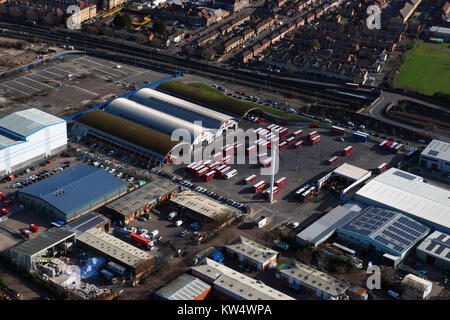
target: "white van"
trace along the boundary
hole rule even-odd
[[[177,227],[181,226],[183,223],[183,221],[181,220],[177,220],[175,224]]]
[[[168,217],[169,222],[170,221],[174,219],[177,215],[177,213],[178,212],[174,211],[170,213]]]

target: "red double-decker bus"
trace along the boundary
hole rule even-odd
[[[225,164],[223,164],[215,168],[216,171],[219,172],[227,167],[227,165]]]
[[[379,167],[378,165],[376,172],[379,174],[383,173],[384,172],[388,169],[388,164],[386,163],[382,163]]]
[[[221,165],[221,162],[217,161],[215,161],[215,162],[208,166],[210,170],[211,170]]]
[[[229,166],[225,167],[227,168],[222,169],[219,173],[220,176],[222,177],[226,176],[224,175],[233,169]]]
[[[303,132],[304,131],[300,129],[296,131],[292,134],[296,137],[299,137]]]
[[[279,136],[282,137],[286,136],[287,135],[289,131],[288,128],[283,128],[283,129],[279,131]]]
[[[288,143],[285,141],[281,142],[279,145],[279,149],[281,150],[287,147],[288,147]]]
[[[186,171],[191,172],[193,167],[197,166],[198,164],[197,162],[194,162],[190,163],[190,164],[186,166]]]
[[[207,173],[208,173],[209,170],[208,167],[204,167],[204,168],[198,171],[197,172],[196,174],[197,178],[201,178],[203,176]]]
[[[298,141],[294,144],[294,148],[297,149],[301,147],[304,143],[304,140],[300,140]]]
[[[289,145],[295,142],[295,137],[288,137],[290,138],[286,139],[287,144]]]
[[[223,152],[224,156],[228,156],[232,154],[234,151],[234,146],[231,145],[229,146],[224,147]]]
[[[212,159],[215,161],[219,161],[223,158],[223,154],[222,152],[218,152],[212,156]]]
[[[339,157],[335,156],[331,158],[328,160],[328,163],[331,165],[339,161]]]
[[[269,157],[267,157],[260,160],[260,162],[261,166],[266,167],[270,167],[272,163],[271,160],[271,158]]]
[[[313,131],[308,134],[308,138],[311,142],[313,138],[319,135],[318,131]]]
[[[231,155],[227,155],[226,157],[222,159],[222,163],[224,164],[228,164],[230,163],[232,159]]]
[[[318,135],[316,136],[313,138],[312,138],[311,142],[313,145],[317,144],[321,141],[321,137],[322,136]]]
[[[270,199],[270,186],[268,189],[264,190],[264,196],[268,199]],[[279,193],[279,188],[275,186],[273,188],[272,195],[274,196]]]
[[[278,187],[282,187],[286,185],[287,183],[287,178],[285,177],[283,177],[279,179],[275,182],[276,187],[277,186]]]
[[[256,179],[257,176],[253,174],[254,175],[252,175],[248,177],[244,180],[246,184],[248,184]]]
[[[330,131],[335,133],[341,136],[345,135],[345,128],[340,127],[336,126],[332,126],[330,129]]]
[[[216,173],[216,172],[217,171],[213,170],[211,171],[210,171],[204,175],[204,178],[206,182],[208,182],[212,180],[212,178],[213,180]]]
[[[264,189],[265,185],[266,185],[264,180],[263,180],[259,182],[253,186],[253,191],[255,192],[259,192]]]
[[[352,153],[353,151],[353,146],[350,146],[346,147],[343,151],[343,155],[346,156]]]

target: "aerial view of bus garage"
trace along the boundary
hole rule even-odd
[[[147,2],[66,0],[43,7],[36,1],[8,1],[0,3],[0,300],[206,300],[395,300],[450,300],[450,70],[450,5],[449,1],[413,0],[248,0],[192,1],[158,0]],[[380,9],[382,28],[371,28],[364,22],[373,5]],[[65,14],[68,5],[79,6],[80,13]]]

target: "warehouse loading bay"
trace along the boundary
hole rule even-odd
[[[237,170],[237,175],[229,180],[217,177],[208,182],[197,178],[185,170],[186,164],[176,165],[172,164],[164,168],[165,171],[215,193],[249,206],[254,210],[252,214],[255,219],[261,216],[267,217],[269,221],[264,228],[268,229],[276,225],[288,222],[299,222],[301,227],[315,219],[329,208],[333,208],[340,204],[339,194],[321,190],[317,197],[311,201],[301,202],[296,196],[296,191],[305,184],[312,184],[343,163],[347,163],[370,171],[376,169],[381,163],[386,163],[390,166],[396,166],[403,156],[379,150],[376,143],[370,142],[359,142],[355,140],[347,133],[343,138],[343,142],[337,141],[340,137],[325,128],[309,128],[309,123],[304,123],[296,126],[283,126],[289,128],[289,133],[283,140],[299,129],[304,131],[296,140],[305,139],[304,145],[296,150],[292,145],[280,152],[279,170],[275,177],[275,181],[282,177],[287,177],[287,184],[279,189],[279,193],[274,196],[275,202],[270,204],[261,192],[253,193],[253,185],[262,180],[269,186],[271,176],[261,176],[259,164],[229,164],[232,168]],[[240,126],[244,131],[250,128],[255,129],[259,127],[265,128],[272,123],[267,122],[256,124],[242,119]],[[307,134],[313,131],[318,131],[321,137],[320,143],[316,145],[310,145],[307,140]],[[349,145],[353,146],[354,151],[346,157],[342,156],[342,151]],[[254,174],[258,177],[252,182],[246,185],[244,179]],[[328,165],[328,159],[338,155],[339,161],[332,165]]]
[[[92,106],[111,99],[115,96],[119,96],[131,91],[166,78],[170,75],[143,68],[136,65],[121,63],[96,57],[77,55],[72,55],[48,62],[0,80],[0,94],[6,98],[0,116],[5,116],[13,112],[32,107],[39,108],[57,116],[64,116],[78,112],[86,105]]]

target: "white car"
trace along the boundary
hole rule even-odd
[[[178,227],[182,225],[183,223],[183,221],[181,220],[177,220],[175,223],[176,226]]]

